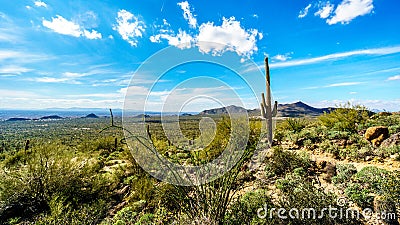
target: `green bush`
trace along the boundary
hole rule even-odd
[[[332,178],[332,182],[336,185],[339,185],[345,187],[350,180],[353,175],[357,173],[357,171],[353,164],[339,164],[336,166],[337,174],[337,175]]]
[[[306,127],[309,123],[306,119],[302,118],[288,118],[286,119],[280,123],[278,125],[276,129],[279,130],[288,131],[299,132]]]
[[[273,218],[269,218],[270,213],[270,209],[274,206],[266,190],[262,189],[259,189],[254,191],[248,192],[239,198],[235,200],[229,208],[227,215],[226,215],[224,224],[229,225],[235,225],[250,224],[254,225],[259,224],[275,224],[277,220]],[[268,211],[262,210],[260,214],[262,216],[266,215],[266,218],[259,218],[257,212],[261,208],[265,208],[265,205]]]
[[[295,169],[300,167],[307,171],[311,164],[309,156],[306,152],[302,151],[298,152],[294,151],[285,151],[279,147],[272,147],[272,157],[265,161],[266,165],[265,169],[267,177],[280,176],[284,175],[287,173],[291,172]]]
[[[0,217],[2,219],[6,219],[16,213],[25,217],[28,217],[52,210],[51,206],[55,204],[55,198],[70,206],[71,209],[75,209],[85,203],[95,202],[101,199],[107,198],[107,193],[108,189],[103,186],[108,180],[99,173],[100,168],[97,160],[80,157],[74,157],[68,147],[58,144],[51,144],[38,147],[33,149],[29,157],[26,161],[26,165],[21,165],[8,172],[4,172],[0,173],[0,196],[1,208],[7,209],[4,215]]]
[[[369,112],[365,107],[357,105],[351,105],[351,102],[346,104],[337,106],[337,108],[329,113],[325,113],[318,117],[320,124],[330,129],[341,131],[346,131],[354,133],[357,132],[358,126],[365,123],[369,118]]]
[[[280,179],[276,181],[276,186],[280,191],[278,206],[285,209],[287,213],[291,209],[296,209],[300,212],[297,216],[294,212],[295,217],[293,218],[289,217],[282,222],[282,224],[353,224],[358,224],[356,219],[348,220],[341,218],[330,218],[327,212],[320,218],[320,213],[321,211],[330,207],[339,209],[340,208],[337,204],[336,196],[331,192],[326,192],[322,186],[318,185],[318,181],[314,178],[308,177],[303,169],[297,169],[292,173],[287,174],[284,179]],[[311,208],[315,210],[315,214],[309,213],[302,217],[302,210]],[[306,218],[310,215],[310,219]]]
[[[367,207],[372,208],[373,198],[374,200],[374,195],[385,195],[384,180],[391,176],[388,171],[374,167],[365,167],[351,177],[351,181],[345,190],[346,195],[353,201],[361,207],[365,208]]]

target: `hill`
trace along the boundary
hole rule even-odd
[[[324,112],[328,112],[334,108],[315,108],[304,103],[300,101],[299,102],[287,104],[278,104],[278,110],[277,117],[291,117],[312,116],[317,116],[323,114]],[[242,113],[247,112],[251,116],[260,116],[260,109],[247,110],[242,107],[231,105],[231,106],[206,110],[199,113],[199,115],[210,115],[227,114],[228,111],[232,113]]]
[[[10,118],[5,121],[22,121],[31,120],[28,118]]]
[[[44,116],[40,118],[40,120],[44,120],[55,119],[62,119],[64,118],[57,115],[51,115],[49,116]]]
[[[99,118],[96,114],[92,113],[91,113],[86,116],[82,118]]]
[[[324,112],[328,112],[332,110],[334,108],[315,108],[304,103],[300,101],[299,102],[288,104],[278,104],[278,112],[277,116],[282,117],[289,117],[310,116],[317,116],[323,114]]]
[[[198,114],[201,115],[215,115],[224,114],[228,114],[228,112],[233,113],[244,113],[248,111],[245,108],[233,105],[230,105],[230,106],[219,108],[212,109],[206,110],[203,111]]]

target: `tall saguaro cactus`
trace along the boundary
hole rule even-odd
[[[272,107],[271,97],[270,80],[270,73],[268,61],[268,57],[265,58],[266,78],[266,98],[263,92],[261,95],[262,99],[262,102],[260,103],[262,116],[266,121],[267,131],[267,138],[269,147],[273,146],[272,145],[273,132],[272,131],[273,128],[272,117],[275,117],[277,113],[277,105],[278,105],[277,101],[274,102],[274,106]]]

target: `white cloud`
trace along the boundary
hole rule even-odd
[[[25,73],[31,71],[32,71],[32,69],[24,68],[26,67],[14,66],[7,66],[5,67],[0,67],[0,74],[10,74],[19,75],[23,73]]]
[[[343,0],[337,7],[334,13],[334,16],[326,21],[329,25],[332,25],[338,23],[344,24],[348,23],[355,18],[359,16],[362,16],[371,13],[374,7],[373,4],[373,0]]]
[[[130,96],[143,95],[145,96],[149,94],[149,89],[145,87],[141,86],[128,86],[130,87],[122,88],[118,92],[124,95],[126,95],[126,93],[129,93]]]
[[[36,82],[47,83],[63,83],[76,84],[80,84],[82,83],[73,79],[65,78],[45,77],[36,77],[38,78],[30,79],[31,80]]]
[[[326,87],[338,87],[349,86],[353,86],[358,85],[364,83],[362,82],[344,82],[340,83],[336,83],[325,86]]]
[[[83,35],[84,36],[88,39],[100,39],[102,38],[102,34],[96,31],[97,30],[92,30],[89,32],[88,30],[84,30]]]
[[[45,2],[39,1],[35,1],[34,3],[36,7],[43,7],[47,8],[47,4]]]
[[[281,54],[279,54],[273,57],[272,58],[272,59],[280,61],[285,61],[291,58],[290,55],[292,53],[288,53],[283,55]]]
[[[312,5],[313,4],[310,4],[308,5],[303,9],[299,12],[298,18],[303,18],[307,16],[308,12]]]
[[[192,9],[191,11],[190,6],[188,2],[186,1],[182,2],[176,4],[179,5],[183,11],[183,15],[184,17],[188,22],[188,23],[191,28],[196,28],[197,26],[197,20],[193,14],[192,13]]]
[[[52,30],[57,33],[68,35],[76,37],[80,37],[82,33],[79,25],[71,21],[66,20],[66,19],[59,15],[58,14],[56,18],[52,18],[52,21],[43,20],[42,22],[43,26],[44,26]]]
[[[258,50],[257,41],[263,39],[263,34],[256,29],[246,29],[242,27],[240,21],[238,21],[233,17],[228,18],[222,17],[222,25],[216,25],[212,22],[203,23],[199,26],[197,26],[197,22],[191,13],[189,4],[185,1],[177,4],[184,10],[184,16],[189,22],[190,27],[197,29],[191,32],[180,29],[177,32],[171,29],[171,25],[164,19],[162,25],[154,25],[154,27],[158,32],[150,37],[150,41],[154,43],[160,43],[162,39],[167,40],[169,45],[177,47],[181,49],[197,47],[200,52],[208,54],[220,55],[228,51],[234,52],[241,56],[243,61],[248,58]]]
[[[64,72],[63,75],[64,77],[73,78],[77,78],[87,76],[87,73],[82,73],[68,72]]]
[[[352,56],[365,55],[385,55],[397,53],[400,53],[400,46],[395,46],[393,47],[389,47],[370,49],[360,50],[356,50],[347,52],[337,53],[327,55],[313,58],[296,60],[292,60],[285,62],[273,63],[269,66],[276,68],[285,67],[298,66],[317,63],[329,60],[334,60],[338,59]]]
[[[389,81],[400,80],[400,75],[396,75],[396,76],[389,77],[387,80]]]
[[[168,44],[176,47],[182,49],[188,48],[192,47],[192,44],[195,40],[192,36],[186,33],[186,32],[179,29],[178,33],[177,35],[173,34],[158,34],[150,37],[150,41],[153,42],[160,42],[160,39],[164,39],[168,40]]]
[[[334,5],[329,2],[328,3],[327,1],[325,5],[321,5],[323,6],[313,15],[317,16],[321,17],[319,18],[325,19],[329,17],[333,11],[334,9]]]
[[[240,56],[250,57],[252,54],[258,50],[256,43],[257,37],[261,33],[254,29],[250,29],[246,30],[241,27],[240,21],[236,21],[234,17],[228,18],[228,19],[224,17],[222,25],[216,26],[213,22],[203,23],[199,28],[199,33],[197,37],[197,45],[200,51],[205,53],[220,54],[227,51],[231,51],[235,52]]]
[[[142,37],[143,33],[145,30],[145,24],[143,21],[139,20],[139,18],[133,14],[125,10],[120,10],[116,19],[117,21],[117,25],[114,25],[113,29],[117,31],[121,36],[123,40],[127,41],[131,46],[137,46],[138,41],[137,40],[138,37]]]
[[[99,33],[95,30],[93,30],[89,31],[84,29],[78,24],[68,20],[57,14],[56,18],[52,18],[52,21],[44,20],[43,18],[42,25],[52,30],[57,33],[76,37],[80,37],[82,36],[87,38],[88,39],[101,39],[102,37],[101,33]]]

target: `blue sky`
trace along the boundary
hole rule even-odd
[[[316,107],[332,106],[349,101],[375,109],[400,111],[400,15],[398,11],[400,4],[399,0],[351,0],[317,1],[309,0],[295,1],[289,0],[271,1],[259,0],[223,1],[196,0],[182,1],[160,0],[86,1],[24,0],[12,1],[0,0],[0,109],[31,109],[80,107],[87,108],[123,108],[125,92],[132,93],[134,101],[142,101],[145,93],[150,93],[148,110],[160,110],[164,103],[184,103],[198,95],[206,98],[193,100],[183,108],[187,111],[196,111],[225,104],[238,104],[235,94],[242,100],[243,106],[250,108],[257,107],[257,102],[246,84],[239,78],[243,76],[253,80],[261,74],[264,56],[269,56],[270,60],[273,97],[281,103],[288,103],[300,100]],[[213,59],[231,57],[230,65],[235,65],[234,72],[228,68],[204,63],[195,63],[179,65],[162,75],[160,71],[145,71],[140,67],[150,56],[169,46],[174,53],[167,61],[190,54],[197,54]],[[254,90],[257,94],[264,82],[256,80]],[[210,41],[224,44],[214,46]],[[155,84],[154,79],[161,76]]]

